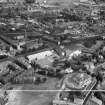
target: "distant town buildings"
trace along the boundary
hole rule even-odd
[[[8,1],[6,0],[0,0],[0,3],[6,3]]]
[[[80,0],[80,2],[88,2],[88,0]]]
[[[80,0],[80,2],[93,4],[96,3],[92,0]]]
[[[0,0],[0,3],[8,3],[19,4],[17,3],[23,4],[21,3],[25,2],[25,0]]]
[[[30,12],[39,12],[43,11],[43,9],[34,5],[28,5],[27,9],[29,13]]]

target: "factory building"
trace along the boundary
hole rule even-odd
[[[30,62],[33,60],[37,59],[38,60],[45,58],[47,56],[51,56],[53,53],[54,52],[49,50],[47,51],[46,51],[35,54],[27,56]]]

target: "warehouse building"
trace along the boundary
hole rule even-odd
[[[49,50],[47,51],[46,51],[35,54],[27,56],[30,62],[33,60],[37,59],[38,60],[45,58],[47,56],[51,56],[53,53],[54,52]]]

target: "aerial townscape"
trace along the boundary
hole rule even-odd
[[[105,105],[105,0],[0,0],[0,105]]]

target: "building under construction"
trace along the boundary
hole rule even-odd
[[[53,101],[53,105],[85,105],[87,101],[89,96],[90,96],[91,92],[91,90],[93,90],[97,83],[96,79],[91,77],[91,76],[88,75],[84,73],[74,73],[67,75],[67,76],[63,81],[63,82],[62,86],[60,90],[57,94],[54,100]]]

